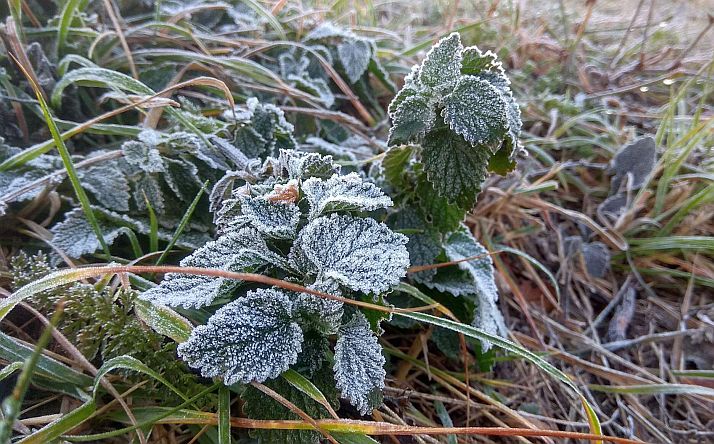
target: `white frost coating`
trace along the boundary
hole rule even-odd
[[[265,242],[257,231],[251,228],[244,228],[220,237],[215,241],[209,242],[181,261],[181,266],[188,267],[213,268],[236,272],[250,272],[261,266],[284,266],[284,259],[269,250]],[[232,290],[238,285],[239,281],[229,279],[206,276],[169,273],[161,284],[143,293],[140,298],[162,305],[179,306],[186,308],[196,307],[197,308],[211,304],[214,300]]]
[[[419,81],[424,85],[431,88],[447,89],[457,81],[460,75],[463,46],[458,33],[453,33],[439,41],[439,42],[430,49],[422,63],[419,73]]]
[[[412,95],[401,100],[396,109],[392,114],[392,125],[389,132],[389,145],[404,144],[414,140],[418,141],[422,137],[434,126],[436,120],[435,103],[425,95]]]
[[[341,211],[370,211],[388,207],[393,204],[390,198],[383,193],[380,188],[371,183],[364,181],[356,172],[343,176],[334,175],[329,179],[324,181],[319,178],[309,178],[303,182],[302,189],[310,205],[309,217],[312,219],[330,212]]]
[[[165,172],[165,166],[158,150],[155,145],[150,145],[144,142],[131,140],[123,143],[121,148],[123,155],[123,159],[131,165],[149,173]]]
[[[505,100],[499,91],[487,81],[473,76],[463,76],[452,93],[445,100],[446,105],[442,113],[445,121],[453,131],[460,135],[472,145],[480,145],[493,143],[501,139],[508,127],[508,120]]]
[[[362,39],[346,39],[337,46],[338,57],[347,76],[351,83],[356,83],[362,76],[366,70],[372,57],[372,47],[370,41]]]
[[[207,325],[196,327],[187,341],[179,345],[178,350],[179,355],[190,367],[199,369],[203,377],[222,377],[226,386],[236,383],[263,382],[278,376],[296,362],[302,347],[303,337],[301,329],[292,319],[292,307],[289,298],[282,291],[271,289],[260,289],[251,292],[245,297],[232,302],[219,309],[209,320]]]
[[[405,276],[409,263],[408,253],[405,246],[408,241],[406,236],[393,232],[385,225],[374,220],[343,215],[333,214],[329,217],[319,217],[303,228],[298,237],[300,247],[305,257],[318,271],[318,280],[332,279],[349,288],[366,293],[380,294],[398,284],[400,279]]]
[[[472,276],[478,299],[477,307],[473,323],[475,327],[480,328],[489,333],[502,336],[508,332],[503,317],[497,305],[498,293],[494,278],[494,271],[492,261],[486,249],[478,243],[466,229],[462,228],[449,236],[444,247],[447,256],[451,261],[459,260],[475,256],[484,256],[476,259],[459,263],[459,267],[469,272]],[[484,351],[488,351],[492,345],[488,342],[482,341]]]
[[[238,216],[266,236],[278,239],[291,239],[296,236],[296,232],[300,219],[300,210],[295,204],[288,202],[273,202],[261,197],[245,197],[241,199],[241,208],[242,216]]]
[[[335,334],[340,325],[341,320],[343,313],[343,302],[324,298],[305,293],[300,293],[297,300],[294,304],[294,311],[304,317],[306,322],[309,322],[310,326],[317,329],[327,335]],[[332,295],[340,296],[342,293],[337,283],[332,280],[327,281],[319,281],[307,287],[307,288]]]
[[[289,179],[300,179],[304,177],[323,177],[328,178],[335,174],[339,174],[341,167],[333,162],[332,156],[315,153],[310,153],[293,150],[281,150],[278,161],[281,167],[287,174]],[[313,138],[308,138],[308,142]]]
[[[385,360],[376,337],[370,329],[368,321],[362,313],[358,312],[351,321],[341,327],[335,348],[334,374],[337,388],[341,391],[342,397],[350,401],[359,411],[363,415],[368,414],[379,403],[381,391],[385,385],[384,379],[386,375],[384,368]]]
[[[463,138],[444,127],[444,128],[428,133],[423,143],[422,161],[429,180],[438,194],[453,202],[460,202],[467,198],[469,207],[473,205],[475,194],[479,189],[485,177],[490,154],[488,150],[472,147]]]

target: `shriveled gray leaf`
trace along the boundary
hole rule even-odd
[[[356,173],[352,173],[342,176],[334,175],[330,179],[310,178],[303,182],[302,190],[310,205],[309,217],[312,219],[331,212],[366,211],[371,211],[388,207],[392,205],[391,199],[372,183],[366,182]]]
[[[641,187],[649,175],[653,171],[656,161],[656,148],[655,141],[651,136],[643,137],[620,149],[613,159],[612,166],[615,174],[612,179],[611,188],[615,193],[619,190],[621,185],[626,179],[628,175],[632,178],[630,183],[631,189],[637,189]]]
[[[308,264],[305,273],[315,269],[320,280],[332,279],[353,290],[377,294],[385,292],[398,283],[401,278],[405,276],[409,263],[408,253],[405,246],[408,241],[406,236],[392,232],[387,226],[372,219],[360,218],[347,215],[333,214],[315,219],[302,229],[298,238],[301,253],[290,254],[294,257],[302,257],[301,261]]]
[[[582,245],[581,249],[587,272],[591,276],[602,279],[610,268],[611,254],[609,249],[603,242],[591,242]]]
[[[261,289],[249,292],[247,296],[230,303],[218,310],[209,320],[207,325],[196,327],[187,341],[179,345],[178,350],[179,355],[190,367],[198,369],[205,378],[220,377],[227,386],[237,383],[263,382],[278,376],[296,362],[302,348],[303,334],[300,328],[292,319],[292,303],[286,294],[278,290],[270,289]]]
[[[362,415],[366,415],[374,408],[380,405],[382,400],[381,390],[385,387],[384,379],[386,375],[384,368],[385,360],[376,337],[370,328],[369,323],[361,312],[357,312],[349,322],[341,327],[335,348],[334,368],[336,385],[340,391],[342,397],[348,400]]]

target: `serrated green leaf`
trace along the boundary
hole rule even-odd
[[[411,146],[402,146],[400,147],[391,147],[386,153],[382,161],[382,166],[384,170],[384,175],[388,182],[399,191],[406,185],[406,176],[407,167],[415,147]]]
[[[384,379],[386,375],[384,368],[385,360],[378,342],[371,329],[367,320],[362,313],[357,312],[349,322],[340,328],[335,349],[335,361],[334,366],[336,385],[340,391],[342,397],[348,399],[358,410],[361,414],[365,415],[382,403],[381,392],[384,386]]]
[[[431,49],[427,54],[421,65],[418,78],[421,84],[431,88],[437,88],[441,90],[445,90],[454,85],[459,80],[463,47],[458,33],[453,33],[442,39],[435,45]]]
[[[337,45],[337,54],[344,71],[351,83],[356,83],[362,76],[367,69],[372,56],[372,47],[370,41],[362,39],[345,39],[343,42]]]
[[[423,143],[422,159],[428,180],[439,195],[465,209],[470,209],[475,202],[476,196],[485,177],[490,154],[489,150],[482,147],[473,147],[460,136],[452,132],[446,127],[442,127],[427,134]]]
[[[247,383],[254,381],[263,382],[278,376],[296,362],[303,342],[303,334],[300,328],[292,319],[292,303],[283,291],[268,289],[260,289],[250,292],[245,296],[222,307],[210,318],[208,324],[196,327],[187,341],[179,345],[178,350],[180,356],[190,367],[199,369],[203,377],[221,377],[227,386],[238,382]]]
[[[462,76],[452,93],[445,98],[445,107],[442,113],[445,121],[454,133],[461,135],[470,145],[487,145],[493,153],[500,147],[500,143],[508,128],[508,120],[506,103],[502,94],[493,86],[489,82],[473,76]]]
[[[413,95],[402,100],[394,112],[392,118],[392,125],[390,129],[388,144],[393,145],[406,144],[413,141],[418,142],[434,125],[436,121],[436,117],[435,106],[429,98],[423,95]]]

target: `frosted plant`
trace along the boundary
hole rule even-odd
[[[457,264],[410,274],[409,278],[426,291],[448,294],[462,299],[472,325],[495,335],[506,334],[505,321],[498,307],[498,292],[494,279],[494,268],[488,252],[461,223],[474,203],[489,170],[503,174],[513,169],[520,146],[518,140],[521,127],[520,112],[510,89],[510,82],[495,54],[472,47],[464,48],[458,34],[454,33],[435,44],[421,64],[413,67],[404,84],[391,103],[388,110],[392,123],[389,135],[389,148],[380,164],[371,170],[374,181],[388,191],[395,208],[388,221],[391,227],[408,233],[409,241],[407,245],[412,265],[427,265],[440,262],[461,261]],[[483,341],[481,351],[488,351],[492,345]]]
[[[427,179],[439,195],[468,209],[472,206],[488,168],[502,173],[512,168],[515,155],[519,152],[518,137],[521,127],[520,112],[510,90],[510,83],[495,55],[490,52],[484,53],[475,47],[463,48],[458,33],[453,33],[436,44],[429,52],[420,66],[415,66],[389,107],[389,114],[392,121],[388,144],[395,146],[411,143],[421,144],[423,169]]]
[[[252,183],[245,182],[240,174],[231,174],[230,189],[220,189],[215,195],[229,195],[218,211],[219,237],[199,248],[181,262],[181,266],[209,268],[235,272],[256,272],[302,284],[310,289],[337,296],[360,299],[370,298],[380,303],[405,275],[409,264],[406,236],[394,232],[383,223],[369,216],[384,216],[392,201],[373,185],[354,172],[343,177],[335,173],[340,169],[329,156],[283,149],[278,158],[267,158],[260,173],[250,174]],[[365,414],[380,403],[385,373],[381,349],[364,315],[340,301],[307,294],[262,287],[233,279],[171,273],[160,284],[142,294],[142,298],[156,303],[187,308],[221,307],[202,325],[196,328],[187,342],[179,346],[179,355],[192,367],[199,369],[203,377],[221,377],[226,384],[267,381],[294,367],[313,374],[327,361],[328,337],[337,335],[334,370],[336,385],[344,397]]]

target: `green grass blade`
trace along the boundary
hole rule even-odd
[[[3,416],[0,425],[0,442],[4,443],[9,442],[12,434],[13,427],[20,414],[22,407],[22,403],[29,387],[33,375],[43,350],[45,349],[50,340],[52,331],[59,321],[63,313],[63,307],[61,303],[55,311],[49,323],[46,327],[38,340],[33,352],[27,359],[15,386],[11,394],[2,401],[2,408]]]
[[[326,408],[326,410],[335,416],[337,416],[329,402],[322,392],[308,379],[294,370],[288,368],[281,376],[294,387],[302,392]]]
[[[108,261],[111,257],[111,254],[91,207],[88,196],[82,187],[75,168],[68,150],[65,145],[48,107],[44,99],[41,91],[21,65],[18,62],[18,67],[22,70],[36,95],[38,101],[42,110],[46,123],[51,133],[64,165],[73,188],[85,215],[97,238]]]
[[[74,18],[74,14],[81,0],[69,0],[65,5],[60,16],[60,18],[57,35],[56,49],[58,58],[62,55],[69,32],[70,27]]]
[[[230,397],[231,391],[227,386],[221,385],[218,390],[218,444],[231,444],[231,434],[230,411]]]
[[[162,264],[169,252],[176,243],[188,224],[200,200],[208,185],[208,181],[206,181],[195,197],[182,217],[172,237],[167,246],[157,260],[156,265]]]
[[[94,397],[96,398],[102,378],[108,373],[116,369],[122,369],[135,371],[149,376],[162,384],[180,397],[185,401],[189,401],[189,397],[175,387],[159,374],[134,357],[123,355],[111,359],[105,362],[99,369],[94,379],[93,392]]]
[[[190,336],[192,329],[190,322],[174,311],[167,307],[159,305],[155,305],[150,302],[138,299],[134,303],[134,309],[137,316],[150,327],[159,334],[166,336],[179,343],[185,342]]]

